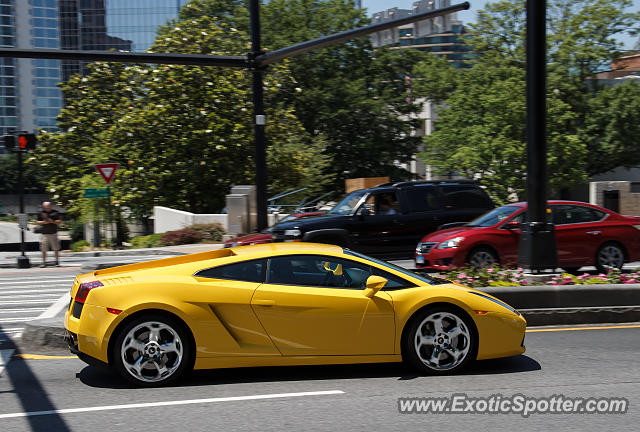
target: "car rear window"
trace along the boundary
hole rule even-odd
[[[442,190],[445,206],[453,208],[489,209],[495,207],[486,193],[481,188],[468,185],[443,185]]]
[[[246,261],[205,269],[197,272],[194,276],[206,278],[228,280],[232,280],[261,283],[265,281],[267,263],[267,259],[258,259],[254,260]]]

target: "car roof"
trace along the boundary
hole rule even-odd
[[[298,242],[279,242],[277,243],[269,243],[256,245],[240,246],[230,248],[233,253],[237,255],[259,255],[273,253],[284,253],[288,252],[293,253],[321,253],[325,252],[336,253],[343,253],[343,248],[338,246],[325,244]]]
[[[561,200],[548,200],[546,204],[553,205],[565,204],[570,205],[579,205],[596,208],[608,211],[610,211],[599,206],[589,203],[579,201]],[[527,207],[527,202],[519,202],[515,203],[505,204],[505,206],[512,206]]]

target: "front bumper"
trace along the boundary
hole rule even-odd
[[[416,252],[414,258],[416,268],[432,269],[438,271],[448,271],[458,267],[464,266],[464,252],[459,248],[454,248],[440,249],[433,248],[428,253],[424,254]]]

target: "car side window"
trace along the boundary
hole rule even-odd
[[[432,185],[417,185],[406,189],[406,195],[409,208],[409,212],[413,213],[429,211],[441,209],[443,207],[440,193],[437,187]]]
[[[385,193],[380,193],[369,196],[365,203],[365,206],[368,210],[370,215],[392,215],[400,213],[399,203],[394,192],[383,192]]]
[[[553,208],[553,222],[557,225],[565,225],[569,224],[593,222],[601,220],[606,214],[604,212],[584,206],[574,205],[554,205]]]
[[[387,279],[387,283],[385,285],[382,289],[385,290],[393,290],[412,287],[416,286],[415,284],[408,281],[389,272],[382,270],[378,268],[374,267],[373,270],[373,275],[379,276]]]
[[[365,289],[368,277],[374,274],[374,268],[366,264],[330,256],[312,255],[293,255],[270,258],[268,283],[277,284],[347,289]],[[398,285],[406,285],[406,281],[388,278],[390,282],[394,287]]]
[[[462,208],[487,209],[493,208],[493,204],[484,191],[478,187],[463,185],[443,185],[442,190],[445,206],[457,209]]]
[[[232,280],[261,283],[265,281],[267,263],[267,259],[259,259],[255,260],[245,261],[211,268],[198,271],[194,276],[206,278],[228,280]]]

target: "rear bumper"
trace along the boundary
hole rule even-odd
[[[106,364],[108,361],[108,343],[114,322],[119,317],[106,311],[106,307],[85,304],[81,313],[80,318],[75,318],[68,310],[65,314],[65,319],[64,323],[67,334],[67,341],[70,351],[79,356],[88,356]]]

